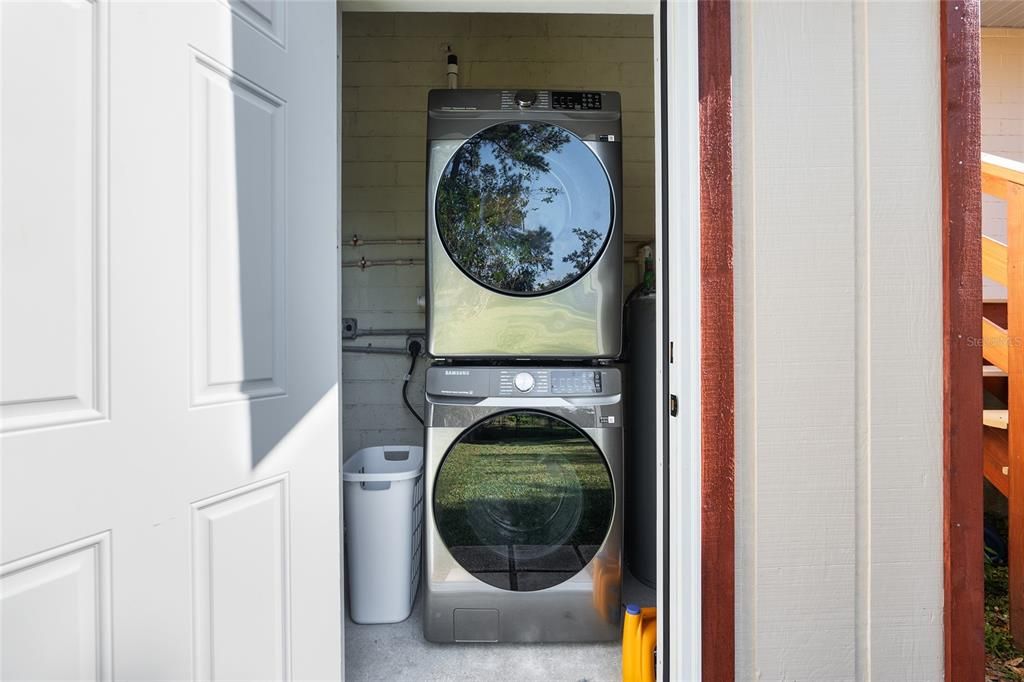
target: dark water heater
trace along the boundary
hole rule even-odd
[[[657,496],[656,425],[656,295],[635,296],[626,307],[626,351],[627,379],[624,465],[625,469],[624,514],[625,531],[624,536],[625,562],[634,577],[651,587],[655,587],[657,574],[656,551]]]

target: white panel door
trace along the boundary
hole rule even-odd
[[[0,673],[3,679],[114,679],[307,680],[341,678],[341,606],[338,485],[336,8],[333,2],[214,0],[139,2],[98,0],[0,1],[0,486]]]

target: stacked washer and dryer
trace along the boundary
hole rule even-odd
[[[426,376],[426,524],[424,633],[434,642],[597,641],[619,638],[622,534],[622,382],[619,370],[609,364],[621,351],[622,328],[621,107],[615,92],[439,90],[429,93],[427,202],[428,352],[436,359]]]

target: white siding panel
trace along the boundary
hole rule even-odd
[[[867,375],[863,377],[869,420],[859,457],[864,491],[859,517],[866,526],[858,551],[868,575],[858,586],[866,609],[861,615],[861,634],[868,637],[861,668],[873,679],[937,680],[943,669],[942,454],[941,241],[939,12],[932,2],[893,2],[865,5],[865,74],[866,164],[863,181],[867,184],[866,229],[867,326],[859,319]]]
[[[846,2],[734,3],[734,51],[737,337],[737,671],[739,679],[930,680],[942,678],[941,395],[941,324],[938,11],[928,2]]]

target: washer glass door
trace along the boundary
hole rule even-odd
[[[449,450],[441,464],[435,481],[433,513],[439,534],[456,561],[475,577],[493,586],[512,591],[532,591],[552,587],[576,575],[594,558],[608,533],[613,516],[614,488],[606,460],[592,440],[576,427],[559,418],[543,412],[522,410],[493,415],[468,429]]]
[[[598,260],[612,230],[613,196],[608,176],[598,158],[581,139],[559,126],[535,122],[509,122],[491,126],[465,142],[456,152],[441,175],[436,197],[436,221],[440,238],[452,261],[467,275],[490,290],[513,295],[535,295],[549,293],[577,281]]]

